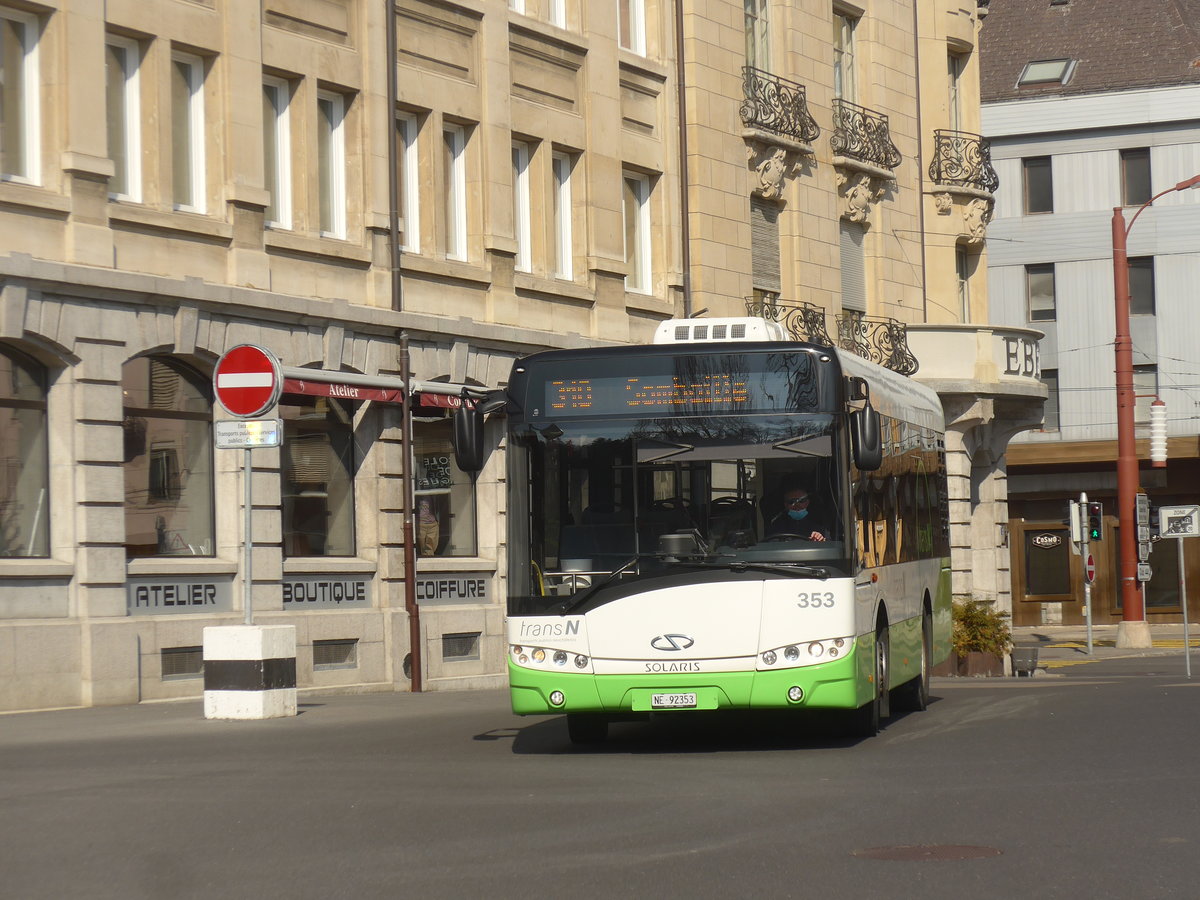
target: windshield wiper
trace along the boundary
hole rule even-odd
[[[636,554],[609,574],[602,576],[587,589],[565,601],[556,608],[560,615],[565,615],[581,605],[603,588],[607,586],[615,579],[626,572],[639,561],[646,558],[658,558],[660,554]]]
[[[828,578],[832,575],[830,570],[824,567],[763,563],[740,560],[725,562],[706,560],[707,561],[692,563],[697,566],[712,568],[722,568],[737,572],[754,571],[778,574],[790,577]]]

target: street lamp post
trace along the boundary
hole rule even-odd
[[[1139,207],[1126,226],[1122,207],[1114,208],[1112,222],[1113,265],[1115,300],[1115,359],[1118,447],[1117,472],[1117,511],[1119,527],[1120,594],[1123,616],[1118,628],[1117,647],[1148,647],[1152,645],[1143,602],[1136,578],[1137,569],[1136,500],[1138,485],[1138,465],[1135,436],[1135,397],[1133,384],[1132,343],[1130,333],[1130,303],[1128,281],[1127,237],[1139,215],[1156,200],[1165,194],[1190,188],[1200,183],[1200,175],[1196,175],[1154,195]]]

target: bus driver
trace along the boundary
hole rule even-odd
[[[802,487],[791,487],[784,491],[782,511],[771,520],[766,529],[766,537],[786,535],[795,535],[803,539],[818,542],[826,541],[830,530],[828,524],[820,512],[810,509],[811,498],[808,490]]]

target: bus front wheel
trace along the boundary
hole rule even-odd
[[[608,732],[608,720],[600,715],[590,714],[567,714],[568,735],[572,743],[579,745],[599,744],[606,740]]]
[[[849,727],[850,734],[855,737],[873,737],[879,732],[881,719],[890,715],[888,682],[890,659],[890,650],[886,622],[881,619],[877,625],[875,636],[874,659],[873,697],[869,702],[851,713]]]

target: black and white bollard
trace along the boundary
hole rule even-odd
[[[296,666],[296,630],[292,625],[263,626],[241,625],[237,626],[212,626],[203,628],[204,686],[205,719],[260,719],[295,716],[297,711]]]

